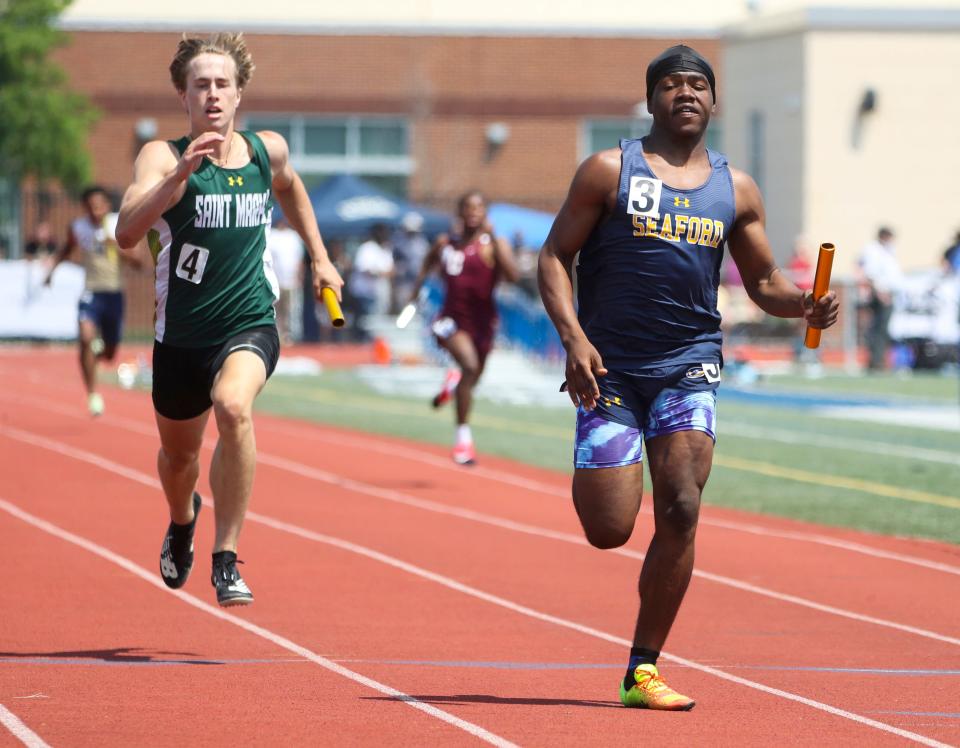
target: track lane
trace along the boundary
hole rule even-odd
[[[76,435],[74,431],[70,428],[61,426],[62,430],[69,436],[72,432],[72,434]],[[450,548],[445,546],[440,554],[441,558],[445,554],[449,553],[451,550]],[[603,598],[609,595],[613,595],[618,593],[611,590],[607,590],[605,595],[601,595],[598,597]],[[609,686],[605,686],[605,691],[609,694]],[[406,480],[416,481],[418,478],[409,478]],[[162,501],[160,501],[161,506],[160,508],[162,514]],[[152,465],[148,465],[148,469],[152,469]],[[609,555],[607,554],[597,554],[602,556]],[[627,607],[632,607],[632,601],[630,601],[631,605]],[[369,460],[367,466],[369,469]],[[123,394],[131,394],[129,393],[120,393]],[[261,470],[261,474],[265,471]],[[401,550],[403,550],[403,546],[401,546]],[[153,462],[151,460],[147,462]],[[620,573],[622,574],[622,570]],[[316,490],[313,491],[316,492]],[[621,590],[622,593],[622,587]],[[683,616],[680,617],[683,618]],[[699,712],[699,706],[698,709]]]
[[[601,557],[603,557],[607,555],[608,554],[595,554]],[[449,552],[450,551],[444,551],[445,554]],[[722,701],[722,696],[720,700]],[[631,606],[632,608],[632,605]]]

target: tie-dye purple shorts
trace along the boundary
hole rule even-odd
[[[589,411],[578,409],[574,450],[574,463],[576,468],[594,468],[617,467],[641,462],[643,455],[643,440],[678,431],[696,430],[708,434],[715,442],[716,406],[716,382],[696,381],[685,378],[659,390],[651,401],[638,394],[637,388],[630,386],[632,377],[622,372],[611,372],[600,381],[601,398],[596,409]],[[644,385],[650,385],[650,379],[645,378]]]

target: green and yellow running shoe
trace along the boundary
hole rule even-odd
[[[649,664],[641,664],[636,667],[634,674],[636,682],[629,690],[625,689],[625,683],[622,679],[620,686],[620,699],[624,707],[674,711],[690,711],[695,705],[695,701],[675,691],[666,684],[655,665]]]

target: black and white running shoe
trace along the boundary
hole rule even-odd
[[[219,605],[225,607],[247,605],[251,604],[254,600],[252,593],[241,577],[236,567],[237,561],[236,553],[229,551],[222,551],[213,554],[213,560],[212,583],[215,588]]]
[[[176,589],[180,588],[186,583],[193,565],[194,555],[194,545],[193,541],[197,518],[202,505],[202,500],[198,493],[194,491],[193,498],[194,519],[187,525],[170,523],[163,542],[160,558],[160,566],[161,576],[164,582],[168,587]]]

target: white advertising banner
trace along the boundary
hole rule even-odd
[[[84,286],[84,272],[82,268],[70,262],[62,263],[55,272],[50,287],[44,287],[43,282],[48,272],[48,263],[36,260],[0,261],[0,338],[57,339],[75,339],[77,335],[77,306]]]
[[[888,329],[891,338],[895,340],[928,340],[938,344],[952,345],[960,342],[960,276],[939,270],[931,270],[912,273],[904,277],[894,299],[893,310]]]

